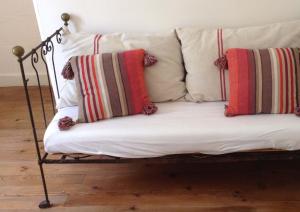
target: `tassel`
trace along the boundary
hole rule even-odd
[[[295,115],[300,117],[300,107],[297,107],[295,110]]]
[[[228,112],[228,105],[225,105],[225,109],[224,114],[226,117],[234,117],[235,115]]]
[[[146,115],[150,115],[155,113],[155,111],[156,113],[158,109],[156,105],[152,103],[148,103],[150,104],[145,105],[143,109],[143,113]]]
[[[60,119],[58,123],[58,126],[61,131],[69,130],[70,128],[76,124],[72,119],[73,118],[71,118],[67,116],[64,116],[66,117]]]
[[[156,57],[150,54],[146,53],[145,52],[144,59],[144,65],[145,67],[149,67],[153,65],[158,61]]]
[[[221,70],[229,69],[228,68],[228,62],[226,57],[225,55],[217,59],[214,63],[215,67],[216,66]]]
[[[61,73],[64,79],[70,80],[74,79],[74,71],[73,73],[72,67],[70,61],[68,61],[64,67],[62,73]]]

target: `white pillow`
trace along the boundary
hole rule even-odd
[[[62,43],[57,47],[60,47],[59,51],[63,58],[59,58],[58,62],[63,64],[57,64],[57,71],[60,72],[63,67],[68,60],[73,56],[80,55],[84,55],[93,53],[93,45],[94,35],[86,33],[74,33],[70,34],[67,30],[62,37]],[[58,109],[66,107],[75,106],[79,105],[78,104],[75,80],[65,80],[60,87],[60,97],[57,102],[57,107]],[[58,77],[62,75],[59,74]]]
[[[181,47],[174,31],[170,32],[157,34],[139,34],[121,33],[102,35],[98,43],[94,41],[97,34],[75,33],[68,34],[63,36],[62,53],[66,62],[71,56],[79,55],[92,54],[94,53],[94,43],[97,43],[99,53],[111,52],[142,48],[157,58],[158,62],[153,66],[145,69],[145,78],[149,94],[151,101],[156,102],[174,101],[186,95],[184,79],[184,69],[181,51]],[[62,88],[60,92],[60,99],[57,106],[59,108],[70,106],[77,105],[77,100],[75,84],[72,79],[71,81],[67,80]]]
[[[293,21],[295,22],[280,23],[263,26],[231,29],[203,29],[194,27],[188,28],[181,28],[177,29],[177,33],[182,45],[182,50],[185,66],[187,72],[186,83],[188,93],[186,97],[187,100],[196,102],[207,101],[213,101],[226,100],[225,96],[229,96],[229,90],[228,75],[227,71],[221,71],[214,65],[214,61],[219,57],[219,46],[221,49],[223,42],[223,52],[220,48],[220,55],[225,54],[227,48],[260,48],[258,49],[268,48],[300,47],[300,21]],[[223,92],[223,99],[222,96],[222,90]]]

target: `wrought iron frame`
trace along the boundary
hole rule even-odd
[[[72,164],[95,163],[127,163],[134,162],[165,163],[174,163],[178,162],[191,163],[210,163],[221,162],[269,160],[287,160],[300,159],[300,151],[290,151],[266,150],[251,152],[243,152],[220,155],[189,154],[181,155],[175,155],[153,158],[135,159],[123,158],[101,155],[96,156],[80,154],[57,154],[49,156],[45,151],[42,155],[40,148],[31,100],[28,89],[28,82],[29,80],[26,76],[23,62],[30,59],[32,67],[35,73],[37,80],[43,116],[43,121],[46,128],[47,126],[47,121],[43,94],[39,75],[39,71],[36,66],[40,57],[45,67],[51,99],[53,116],[56,112],[54,104],[53,90],[50,78],[48,64],[46,61],[46,55],[51,55],[51,63],[54,73],[55,87],[58,97],[60,96],[57,82],[54,58],[54,45],[53,40],[60,44],[62,40],[61,38],[63,29],[63,27],[61,27],[43,41],[29,52],[26,55],[24,50],[21,46],[17,46],[12,49],[13,54],[18,58],[22,78],[29,114],[37,157],[42,180],[45,198],[39,205],[40,208],[48,208],[52,206],[49,199],[45,176],[43,166],[45,164]],[[61,16],[65,26],[67,26],[70,19],[70,15],[64,12]],[[55,157],[54,159],[50,157]]]

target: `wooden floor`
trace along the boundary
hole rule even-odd
[[[300,211],[300,165],[299,161],[286,162],[282,161],[274,162],[253,162],[218,164],[172,164],[160,165],[142,164],[86,165],[45,165],[45,171],[51,200],[54,206],[50,211],[176,211],[202,211],[217,212],[230,211],[243,212],[262,211],[266,212],[273,211],[283,212]],[[30,125],[28,118],[24,94],[22,88],[0,88],[0,210],[5,212],[9,209],[20,211],[38,211],[37,204],[44,198],[36,158]],[[39,100],[36,89],[31,89],[34,96],[34,105],[38,104]],[[38,125],[42,134],[42,121]],[[35,116],[40,117],[41,113],[37,111]],[[49,103],[49,94],[46,99]]]

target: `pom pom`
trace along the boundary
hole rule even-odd
[[[68,61],[64,67],[62,73],[61,73],[64,79],[70,80],[74,79],[74,71],[73,73],[72,67],[70,61]]]
[[[228,62],[226,56],[223,56],[219,58],[214,62],[215,67],[216,66],[221,70],[229,69],[228,68]]]
[[[58,123],[58,126],[61,131],[67,130],[71,128],[71,127],[75,125],[75,122],[72,120],[73,119],[67,116],[64,116],[66,117],[60,119]]]
[[[224,114],[226,117],[234,117],[235,115],[228,112],[228,105],[225,105],[225,109]]]
[[[145,105],[143,109],[143,113],[146,115],[150,115],[156,112],[158,109],[155,104],[151,103],[150,103],[146,105]]]
[[[300,107],[297,107],[295,110],[295,114],[296,116],[300,116]]]
[[[144,65],[145,67],[149,67],[155,64],[156,62],[157,64],[157,58],[154,56],[150,54],[146,53],[145,52],[144,61]]]

